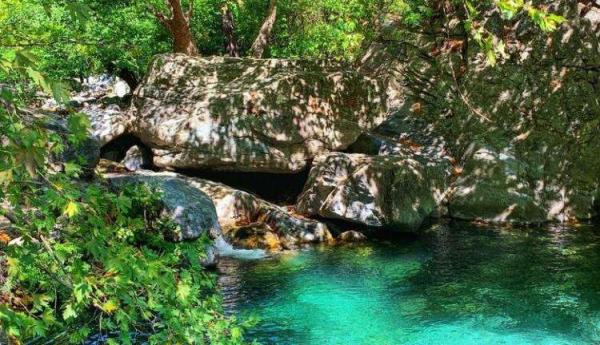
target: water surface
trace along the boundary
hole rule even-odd
[[[381,240],[359,245],[316,248],[259,260],[226,259],[220,265],[220,285],[224,294],[226,311],[241,317],[257,316],[261,321],[247,336],[264,344],[564,344],[600,344],[600,229],[591,227],[506,230],[477,227],[465,224],[435,225],[416,240],[385,241]]]

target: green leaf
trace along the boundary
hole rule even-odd
[[[109,300],[102,304],[101,308],[105,313],[110,314],[111,314],[118,310],[118,302],[112,299]]]
[[[37,85],[46,93],[50,95],[52,94],[52,90],[46,78],[41,73],[37,71],[32,68],[27,68],[27,73],[31,80]]]
[[[63,213],[69,217],[70,218],[72,218],[78,214],[80,210],[79,205],[75,202],[70,200],[65,208]]]
[[[35,67],[37,63],[37,59],[36,58],[29,50],[25,49],[22,49],[15,52],[15,56],[14,61],[13,63],[15,67],[19,68],[23,68],[23,69]]]
[[[0,186],[2,186],[9,185],[13,180],[13,174],[12,170],[8,170],[4,171],[0,171]]]
[[[88,284],[84,282],[76,285],[74,287],[73,293],[75,298],[78,303],[81,303],[88,299],[92,291],[92,287]]]
[[[73,20],[78,21],[82,23],[90,19],[91,17],[91,10],[86,4],[74,2],[68,2],[67,4],[67,8]]]
[[[70,162],[66,162],[68,163],[64,163],[64,170],[67,175],[72,176],[78,176],[81,172],[82,170],[80,165]]]
[[[80,113],[74,113],[69,116],[67,121],[67,125],[69,133],[68,140],[73,144],[78,145],[82,143],[88,138],[88,130],[90,127],[90,121],[86,114]]]
[[[77,314],[73,308],[71,304],[67,304],[64,309],[62,315],[64,320],[66,320],[73,319],[77,317]]]
[[[49,83],[50,93],[56,102],[62,104],[67,103],[70,99],[70,93],[68,88],[67,85],[61,82],[52,80],[49,80],[48,83]]]
[[[176,296],[180,301],[185,302],[190,295],[191,291],[191,287],[183,282],[179,282],[177,286]]]

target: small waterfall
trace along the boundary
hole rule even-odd
[[[259,259],[267,257],[266,251],[261,249],[247,250],[249,249],[236,249],[229,243],[225,239],[222,235],[216,238],[213,245],[216,250],[217,255],[221,257],[231,257],[241,259]]]

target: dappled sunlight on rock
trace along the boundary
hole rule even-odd
[[[221,58],[192,58],[182,55],[162,55],[155,58],[147,78],[135,92],[133,103],[133,120],[129,130],[154,151],[154,164],[159,167],[182,168],[210,168],[220,170],[276,172],[285,173],[296,172],[305,168],[308,160],[323,152],[344,149],[356,140],[363,130],[371,128],[383,121],[385,115],[378,82],[368,78],[338,63],[296,60],[268,60]]]
[[[316,158],[304,191],[299,198],[297,211],[308,214],[349,221],[375,227],[393,227],[400,230],[416,231],[425,219],[435,214],[441,206],[441,200],[435,196],[445,193],[449,166],[440,163],[431,165],[407,157],[393,156],[370,156],[359,154],[330,153]]]
[[[456,174],[456,193],[450,201],[451,215],[460,218],[494,221],[535,223],[550,220],[566,221],[587,220],[599,215],[600,177],[600,141],[598,120],[600,116],[600,8],[583,6],[583,2],[561,0],[552,3],[552,11],[557,11],[567,19],[554,33],[534,34],[533,26],[527,18],[516,18],[510,27],[497,24],[498,14],[491,3],[487,11],[482,12],[482,26],[505,40],[508,57],[500,59],[495,67],[488,66],[483,53],[474,43],[461,52],[445,51],[436,54],[449,38],[425,32],[415,32],[395,22],[385,27],[380,38],[371,44],[362,60],[361,72],[384,81],[390,118],[375,130],[361,136],[358,142],[351,147],[352,151],[387,155],[410,150],[407,139],[422,146],[427,156],[433,157],[441,153],[453,157]],[[485,146],[492,153],[486,152],[469,151],[473,145]],[[462,38],[462,28],[456,27],[449,35]],[[454,17],[449,15],[435,20],[440,25]]]

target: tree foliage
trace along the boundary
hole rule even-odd
[[[200,263],[209,242],[208,238],[189,243],[172,243],[166,239],[176,226],[171,220],[162,217],[161,191],[140,186],[124,188],[115,193],[105,182],[93,183],[80,178],[83,172],[80,157],[64,154],[78,151],[88,139],[88,120],[84,114],[72,113],[66,119],[41,116],[23,109],[31,90],[40,89],[54,96],[57,102],[67,102],[69,94],[64,85],[38,70],[41,64],[29,50],[20,46],[2,55],[1,68],[6,80],[14,81],[9,85],[0,85],[0,215],[10,220],[10,226],[0,230],[0,343],[4,334],[12,344],[31,343],[80,343],[91,337],[112,344],[130,344],[141,339],[152,344],[242,344],[244,325],[222,315],[220,296],[215,288],[215,277],[201,267]],[[81,7],[69,13],[79,20],[86,20]],[[57,131],[56,121],[64,123],[64,131]]]
[[[5,0],[0,5],[0,56],[12,55],[16,49],[24,50],[41,61],[39,70],[55,77],[68,78],[81,77],[100,72],[125,69],[142,76],[153,54],[171,51],[171,39],[168,31],[156,19],[150,7],[154,7],[165,13],[169,13],[169,7],[161,0],[58,0]],[[444,8],[448,6],[461,7],[464,12],[463,24],[481,47],[498,55],[502,54],[502,42],[490,34],[482,24],[490,7],[494,7],[508,21],[525,14],[543,31],[552,31],[565,19],[547,10],[541,3],[521,0],[442,0],[277,0],[277,17],[265,53],[265,57],[293,57],[355,59],[360,53],[364,44],[376,36],[384,21],[391,17],[399,17],[406,23],[415,27],[426,26],[429,19],[444,15]],[[224,7],[228,9],[232,16],[241,55],[247,55],[263,24],[269,8],[270,0],[194,0],[194,15],[190,20],[190,27],[200,55],[226,55],[226,35],[222,31]],[[183,0],[182,7],[187,8],[190,2]]]

